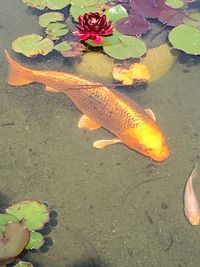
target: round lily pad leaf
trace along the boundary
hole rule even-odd
[[[65,19],[63,14],[59,12],[47,12],[49,13],[45,13],[40,16],[39,17],[39,22],[40,26],[45,27],[47,27],[50,23],[59,21],[63,21]]]
[[[44,243],[44,239],[42,234],[38,232],[33,231],[33,232],[30,233],[30,238],[28,243],[26,247],[27,250],[35,249],[39,249]]]
[[[67,51],[71,49],[72,47],[65,41],[62,42],[54,46],[54,49],[60,52]]]
[[[188,14],[186,18],[185,16],[184,23],[184,24],[198,28],[200,28],[200,13],[198,12],[193,12],[189,14]]]
[[[68,4],[69,6],[70,0],[55,0],[57,1],[53,0],[22,0],[23,2],[23,3],[27,4],[27,5],[32,7],[35,8],[42,10],[45,10],[43,9],[48,8],[54,10],[58,10],[63,8],[67,6]]]
[[[87,7],[81,7],[73,5],[72,5],[70,9],[70,12],[72,16],[75,21],[78,21],[78,17],[81,15],[86,14],[84,13],[94,12],[92,13],[99,12],[100,14],[101,10],[100,8],[99,10],[99,8],[95,6]]]
[[[6,213],[15,216],[19,221],[23,220],[25,225],[30,231],[34,230],[38,230],[42,228],[43,228],[44,224],[48,222],[49,220],[49,213],[47,207],[43,204],[39,202],[35,201],[22,201],[17,203],[6,209]]]
[[[129,36],[125,36],[123,35],[119,37],[120,43],[115,44],[110,46],[104,46],[103,48],[105,53],[112,57],[117,59],[124,60],[130,58],[138,58],[142,56],[146,53],[146,47],[145,43],[141,40],[135,37]]]
[[[170,42],[173,46],[174,47],[185,52],[189,54],[198,55],[200,54],[200,30],[194,27],[182,24],[176,27],[170,32],[168,37]]]
[[[119,5],[116,5],[107,10],[105,12],[106,15],[108,20],[111,20],[114,25],[118,20],[119,20],[123,18],[128,17],[128,14],[126,10],[123,6]]]
[[[96,5],[98,2],[98,0],[71,0],[70,4],[73,5],[79,6],[80,7],[84,7]]]
[[[102,41],[101,46],[110,46],[121,43],[120,39],[118,38],[123,36],[124,36],[124,35],[116,30],[114,30],[112,35],[108,36],[104,36],[103,39],[103,43]]]
[[[50,23],[45,30],[46,33],[54,40],[59,39],[59,37],[66,35],[69,31],[66,27],[66,25],[62,23],[54,22],[56,23]]]
[[[18,262],[15,266],[14,264],[14,267],[33,267],[33,265],[29,262],[23,261]]]
[[[0,263],[6,261],[6,260],[14,258],[20,254],[23,250],[27,244],[30,236],[29,231],[24,225],[18,222],[9,222],[6,227],[5,237],[0,232]]]
[[[181,0],[166,0],[165,3],[167,5],[175,9],[178,9],[184,6],[184,2]]]
[[[33,34],[29,35],[25,35],[21,37],[19,37],[12,43],[12,47],[15,52],[21,53],[28,57],[31,57],[36,56],[40,54],[42,55],[46,55],[50,52],[52,51],[54,45],[52,40],[51,42],[51,40],[47,38],[43,38],[42,36],[36,34]]]
[[[18,221],[18,219],[12,215],[6,214],[0,214],[0,233],[4,234],[6,230],[6,227],[7,223],[11,221],[14,222]]]

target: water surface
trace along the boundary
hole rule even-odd
[[[192,267],[199,266],[200,228],[190,226],[183,215],[183,192],[185,183],[195,163],[199,161],[200,104],[200,92],[199,57],[180,56],[173,68],[161,79],[148,85],[147,89],[136,88],[125,93],[132,97],[144,108],[151,108],[156,115],[159,124],[167,137],[172,156],[162,164],[154,162],[120,144],[109,147],[103,150],[95,150],[91,144],[96,140],[113,136],[102,128],[92,132],[81,130],[76,126],[81,114],[65,95],[44,92],[42,85],[36,84],[19,87],[7,86],[7,64],[3,55],[3,48],[7,48],[11,54],[11,44],[14,39],[23,34],[42,33],[37,21],[37,17],[18,0],[10,0],[1,2],[0,19],[0,158],[0,208],[2,209],[14,202],[27,199],[35,199],[46,203],[53,212],[50,225],[45,232],[54,242],[52,247],[50,239],[41,252],[28,254],[30,260],[37,266],[60,267],[88,267],[92,266],[121,267],[165,266]],[[72,72],[70,62],[54,55],[38,60],[32,60],[13,54],[16,59],[31,67]],[[195,182],[195,190],[200,197],[200,182],[197,178]]]

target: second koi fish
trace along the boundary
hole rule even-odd
[[[114,138],[113,143],[121,142],[131,148],[156,161],[162,161],[168,158],[169,154],[169,150],[164,136],[161,130],[156,123],[154,113],[150,110],[144,110],[136,103],[131,99],[113,90],[109,89],[101,84],[98,84],[94,87],[91,86],[96,83],[74,75],[72,74],[54,71],[42,70],[36,70],[24,67],[11,58],[5,50],[6,57],[9,63],[9,68],[8,83],[15,86],[23,85],[34,82],[45,84],[47,91],[64,93],[68,96],[79,110],[84,114],[80,120],[78,125],[80,128],[95,129],[102,127],[114,134],[118,138],[118,142]],[[105,146],[112,143],[112,139],[105,144],[106,139],[98,142],[98,148]],[[80,90],[74,90],[74,88],[70,87],[71,83],[77,87],[80,86]],[[91,87],[89,89],[82,89],[82,85]]]

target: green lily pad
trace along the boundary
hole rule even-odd
[[[96,5],[98,2],[98,0],[71,0],[70,4],[73,5],[81,7],[84,7]]]
[[[13,259],[17,256],[23,251],[29,240],[30,235],[28,229],[22,224],[18,222],[9,222],[6,227],[5,238],[0,232],[0,263],[8,261],[9,259]]]
[[[107,15],[107,19],[112,21],[113,25],[114,24],[119,20],[123,18],[128,17],[128,14],[126,10],[123,6],[119,5],[117,5],[105,11],[106,17]]]
[[[44,239],[41,233],[33,231],[33,232],[30,233],[30,238],[28,243],[26,247],[27,250],[35,249],[39,249],[44,243]]]
[[[7,223],[11,221],[14,222],[18,221],[18,219],[12,215],[6,214],[0,214],[0,233],[4,234],[6,230],[6,227]]]
[[[78,17],[81,15],[86,14],[84,13],[94,12],[92,13],[99,12],[100,14],[101,10],[101,9],[95,6],[89,7],[81,7],[73,5],[72,5],[70,9],[70,12],[72,16],[75,21],[78,21]]]
[[[52,41],[51,40],[47,38],[43,38],[42,36],[36,34],[32,34],[30,35],[26,35],[19,37],[12,43],[12,47],[15,52],[21,53],[28,57],[32,57],[40,54],[42,55],[46,55],[50,52],[52,51],[54,45]]]
[[[43,228],[44,224],[48,222],[49,220],[49,213],[47,207],[43,204],[39,202],[35,201],[22,201],[17,203],[6,209],[6,213],[15,216],[19,221],[23,220],[25,225],[30,231],[34,230],[38,230],[42,228]]]
[[[66,26],[66,25],[62,23],[58,23],[56,22],[54,23],[50,23],[45,30],[46,33],[54,40],[59,39],[59,37],[66,35],[69,31]]]
[[[184,24],[198,28],[200,27],[200,13],[198,12],[192,12],[194,13],[187,14],[187,16],[184,20]]]
[[[54,46],[54,49],[60,52],[67,51],[71,49],[72,47],[65,41],[62,42]]]
[[[43,9],[48,8],[54,10],[58,10],[63,8],[69,5],[70,4],[70,0],[55,0],[57,1],[53,0],[22,0],[23,3],[27,4],[27,5],[32,7],[35,8],[42,10],[45,10]]]
[[[175,9],[178,9],[184,6],[184,2],[181,0],[166,0],[165,3],[167,5]]]
[[[33,267],[33,265],[29,262],[23,261],[18,262],[15,266],[14,264],[14,267]]]
[[[65,19],[63,14],[59,12],[47,12],[49,13],[45,13],[40,16],[39,17],[39,25],[43,27],[47,27],[50,23],[59,21],[63,21]]]
[[[174,47],[185,52],[189,54],[198,55],[200,54],[200,30],[191,26],[190,26],[182,24],[176,27],[170,32],[168,37],[170,42],[173,46]]]
[[[122,35],[123,36],[119,36],[120,43],[108,46],[103,46],[104,52],[110,56],[117,59],[124,60],[130,58],[138,58],[142,56],[146,53],[146,46],[144,42],[138,38],[135,37]]]

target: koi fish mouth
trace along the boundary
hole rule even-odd
[[[161,149],[162,150],[156,151],[151,151],[149,155],[150,158],[155,161],[162,161],[166,160],[169,156],[170,154],[168,146],[165,144],[164,144]]]

